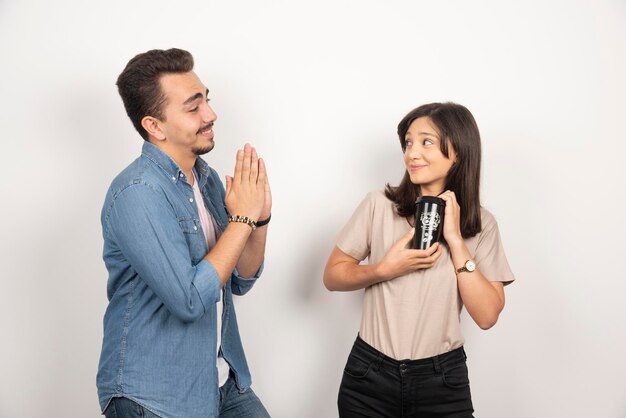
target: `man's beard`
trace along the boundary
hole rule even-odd
[[[193,148],[192,151],[196,156],[200,156],[206,154],[211,151],[214,147],[214,143],[213,139],[211,139],[211,143],[205,147],[201,147]]]

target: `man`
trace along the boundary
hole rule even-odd
[[[100,406],[106,417],[270,417],[250,387],[251,379],[238,331],[232,294],[242,295],[249,291],[262,271],[267,230],[271,209],[271,196],[264,163],[249,144],[237,152],[233,177],[227,176],[225,191],[216,172],[199,157],[214,148],[213,126],[217,118],[208,103],[208,90],[193,71],[193,57],[186,50],[150,50],[131,59],[116,82],[129,118],[144,139],[142,154],[115,178],[107,194],[101,217],[104,240],[104,260],[109,273],[107,289],[109,304],[104,317],[104,337],[97,379]]]

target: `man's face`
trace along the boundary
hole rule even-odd
[[[160,122],[161,128],[165,135],[168,150],[178,155],[188,156],[192,154],[196,156],[207,153],[213,149],[214,145],[213,123],[218,118],[208,104],[208,90],[202,83],[194,72],[188,72],[179,74],[165,74],[160,79],[161,89],[167,100],[163,110],[164,120]]]

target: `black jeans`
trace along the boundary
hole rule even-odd
[[[473,411],[465,353],[462,347],[447,353],[425,359],[397,361],[386,356],[366,343],[358,335],[345,368],[339,392],[338,404],[340,418],[365,417],[377,418],[440,417],[449,417],[462,418],[473,417]]]

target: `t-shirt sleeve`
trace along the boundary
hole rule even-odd
[[[374,205],[374,197],[371,191],[360,203],[347,223],[342,229],[338,235],[336,243],[337,247],[345,253],[358,260],[361,261],[368,257],[370,253]]]
[[[480,234],[474,258],[480,271],[489,281],[496,282],[502,282],[506,285],[514,281],[515,278],[511,270],[503,248],[498,226],[496,220],[489,212],[483,218],[483,229]]]

